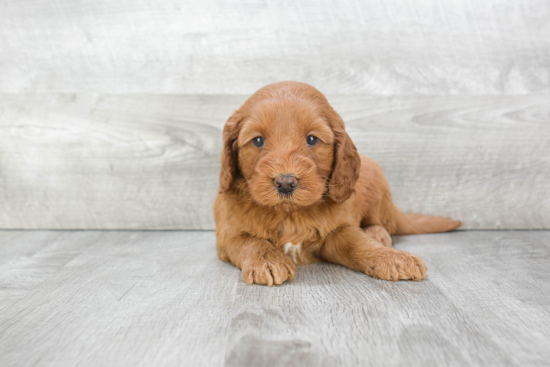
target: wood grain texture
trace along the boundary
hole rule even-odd
[[[243,103],[247,96],[118,95],[57,95],[45,94],[11,95],[0,95],[0,224],[0,228],[109,229],[213,229],[212,203],[217,191],[222,128],[229,115]],[[489,229],[502,228],[531,229],[550,228],[550,99],[545,96],[406,96],[400,97],[335,95],[328,98],[347,123],[347,129],[360,151],[380,163],[388,176],[396,202],[403,210],[450,216],[465,222],[465,228]]]
[[[550,94],[550,3],[545,0],[459,0],[443,2],[436,0],[411,1],[403,0],[276,1],[266,0],[239,1],[203,0],[199,2],[184,0],[120,0],[116,1],[32,0],[22,1],[0,0],[0,92],[125,93],[177,93],[190,94],[251,93],[265,84],[283,80],[297,80],[309,83],[328,93],[419,94]]]
[[[445,234],[395,237],[396,248],[420,254],[429,267],[429,278],[421,282],[389,282],[377,280],[340,266],[329,264],[299,266],[295,280],[278,287],[250,286],[242,282],[239,269],[217,259],[213,232],[20,232],[0,233],[0,251],[5,256],[0,268],[2,296],[17,289],[19,297],[0,312],[0,365],[5,366],[214,366],[462,366],[485,365],[512,366],[546,366],[550,357],[550,274],[547,270],[550,259],[550,231],[471,231]],[[50,272],[51,260],[38,254],[49,251],[62,238],[64,243],[62,252],[77,254],[54,272]],[[29,288],[27,271],[18,265],[30,261],[43,274],[41,282]],[[10,266],[21,271],[4,272]]]
[[[31,290],[40,285],[47,278],[62,268],[81,253],[85,249],[102,236],[99,232],[34,232],[0,231],[0,314],[7,307],[25,295]]]

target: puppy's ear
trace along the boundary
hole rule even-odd
[[[346,132],[344,123],[340,116],[330,106],[328,116],[335,136],[334,151],[334,158],[333,167],[329,183],[328,193],[330,197],[334,202],[339,203],[343,202],[349,198],[355,191],[355,185],[360,173],[361,160],[354,143]]]
[[[220,183],[220,192],[225,192],[229,190],[237,174],[238,167],[238,161],[237,140],[240,128],[240,123],[243,118],[242,110],[238,110],[228,119],[224,127],[223,134],[223,146],[221,160]]]

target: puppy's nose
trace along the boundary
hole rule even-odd
[[[289,194],[293,192],[296,188],[298,184],[298,180],[295,176],[289,175],[283,175],[276,177],[273,181],[275,186],[280,193],[285,194]]]

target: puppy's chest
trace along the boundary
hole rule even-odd
[[[296,223],[287,223],[283,223],[273,230],[270,240],[278,248],[279,248],[297,264],[304,264],[319,261],[318,253],[323,240],[317,229],[313,226],[302,225],[297,227]]]
[[[309,258],[308,253],[309,252],[306,248],[305,252],[301,242],[297,243],[287,242],[282,247],[283,252],[292,259],[295,264],[304,263],[304,258]]]
[[[320,254],[320,250],[328,234],[338,227],[339,223],[331,213],[326,213],[322,211],[318,211],[313,213],[296,213],[285,215],[278,213],[271,215],[257,215],[253,216],[254,219],[246,230],[254,236],[268,240],[281,250],[297,264],[304,264],[321,261]]]

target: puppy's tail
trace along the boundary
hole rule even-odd
[[[396,222],[397,226],[395,234],[399,235],[414,234],[421,234],[430,233],[445,232],[453,230],[463,225],[460,221],[456,221],[450,218],[419,214],[417,213],[403,213],[396,207]]]

